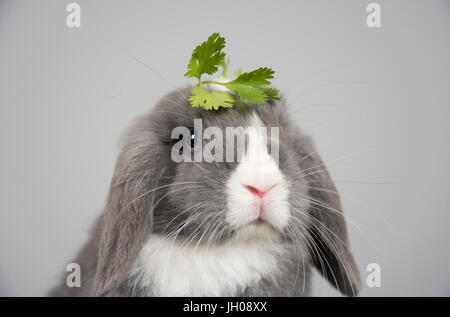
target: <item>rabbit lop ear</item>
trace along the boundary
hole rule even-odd
[[[343,294],[349,296],[355,296],[359,293],[361,286],[359,270],[350,249],[346,224],[342,210],[339,195],[335,186],[323,162],[315,151],[311,142],[307,139],[306,144],[306,155],[303,159],[309,162],[303,166],[307,166],[304,171],[309,190],[308,195],[309,195],[311,220],[310,229],[310,236],[313,241],[311,251],[314,264],[321,274]]]
[[[158,153],[160,145],[156,137],[152,132],[141,129],[141,131],[131,131],[118,158],[111,183],[106,205],[103,216],[103,230],[99,248],[97,268],[93,286],[93,296],[103,296],[118,287],[125,279],[131,267],[152,229],[152,207],[154,196],[154,189],[164,168],[162,153]]]

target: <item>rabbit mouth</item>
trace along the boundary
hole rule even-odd
[[[268,240],[270,241],[276,239],[280,236],[280,231],[274,226],[267,221],[261,218],[258,218],[246,224],[239,227],[235,232],[235,234],[232,240],[241,241],[263,241]]]
[[[266,222],[263,218],[259,217],[249,222],[248,226],[257,226],[265,224]]]
[[[264,228],[269,228],[274,231],[278,231],[271,223],[262,217],[259,217],[251,221],[243,227],[259,230],[257,229]]]
[[[262,232],[273,232],[271,233],[279,232],[279,230],[272,224],[268,220],[263,217],[260,216],[255,219],[250,221],[246,224],[241,226],[238,230],[240,231],[257,232],[261,231]]]

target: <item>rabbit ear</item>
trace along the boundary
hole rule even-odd
[[[311,149],[308,153],[309,166],[305,172],[305,177],[308,183],[310,206],[311,222],[310,226],[311,250],[314,265],[324,277],[338,289],[342,294],[350,296],[356,296],[361,288],[360,275],[355,261],[350,249],[346,224],[342,210],[340,199],[335,186],[323,162],[313,149],[311,144]]]
[[[114,175],[111,182],[110,189],[103,217],[103,230],[99,248],[97,269],[93,287],[93,295],[98,296],[106,295],[110,291],[119,286],[124,280],[143,245],[147,239],[152,229],[152,206],[155,192],[153,188],[157,187],[157,183],[163,170],[161,153],[158,154],[158,141],[147,131],[135,131],[136,137],[128,140],[121,152],[117,161]]]

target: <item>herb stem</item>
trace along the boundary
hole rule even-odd
[[[223,82],[211,81],[203,81],[202,84],[215,84],[219,85],[226,86],[226,84],[228,84],[227,82]]]

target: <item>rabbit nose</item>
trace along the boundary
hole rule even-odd
[[[277,185],[275,184],[273,184],[269,186],[258,186],[258,187],[250,185],[244,185],[244,187],[254,194],[260,197],[261,198],[263,198],[264,195],[274,187]]]

